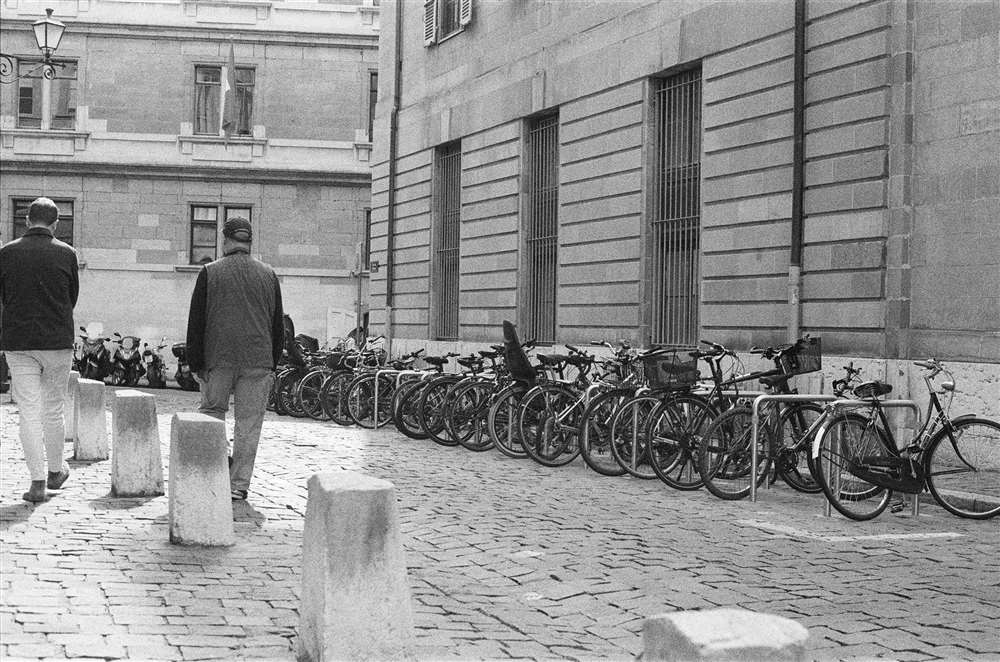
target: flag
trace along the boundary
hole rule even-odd
[[[237,129],[238,119],[238,111],[236,99],[235,65],[234,54],[234,46],[231,39],[225,74],[221,82],[223,95],[221,128],[227,141]]]

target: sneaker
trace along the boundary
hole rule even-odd
[[[68,469],[57,472],[48,472],[47,485],[48,489],[56,490],[61,488],[62,486],[68,478],[70,473]]]
[[[245,501],[248,493],[247,490],[243,490],[231,489],[231,499],[234,501]]]
[[[38,503],[47,501],[48,497],[46,490],[46,481],[42,480],[32,481],[29,490],[22,495],[22,498],[26,501],[33,503]]]

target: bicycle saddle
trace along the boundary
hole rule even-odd
[[[773,387],[786,382],[795,375],[787,375],[783,374],[781,375],[777,375],[760,378],[758,382],[769,387]]]
[[[455,360],[460,365],[467,368],[480,367],[482,366],[482,361],[479,357],[470,356],[468,357],[462,357]]]
[[[891,385],[878,381],[869,381],[861,384],[854,388],[853,394],[860,399],[873,399],[891,393],[893,389]]]
[[[495,350],[491,351],[487,350],[478,350],[478,355],[485,359],[490,359],[497,358],[501,355],[502,351],[500,350]]]
[[[432,356],[426,356],[421,359],[426,363],[435,366],[442,366],[449,362],[446,357]]]
[[[568,358],[566,355],[554,354],[537,354],[536,357],[542,364],[549,365],[554,365],[567,362]]]
[[[566,356],[566,362],[570,364],[578,367],[586,365],[590,365],[593,361],[592,357],[586,356]]]

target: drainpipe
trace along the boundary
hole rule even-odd
[[[394,262],[393,258],[396,220],[396,212],[395,208],[398,142],[398,120],[402,83],[403,14],[405,7],[405,0],[395,0],[395,23],[393,95],[390,116],[388,167],[387,226],[386,285],[385,309],[386,313],[386,348],[387,356],[391,356],[394,331],[393,327],[394,271]]]
[[[788,280],[788,305],[789,309],[788,340],[795,341],[801,334],[801,297],[803,238],[804,217],[803,212],[804,168],[804,130],[805,74],[806,0],[795,0],[793,108],[793,152],[791,239]]]

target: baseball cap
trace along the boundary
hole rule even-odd
[[[250,223],[247,219],[240,217],[232,217],[225,222],[223,229],[223,236],[243,242],[250,242],[252,238],[252,228]]]

